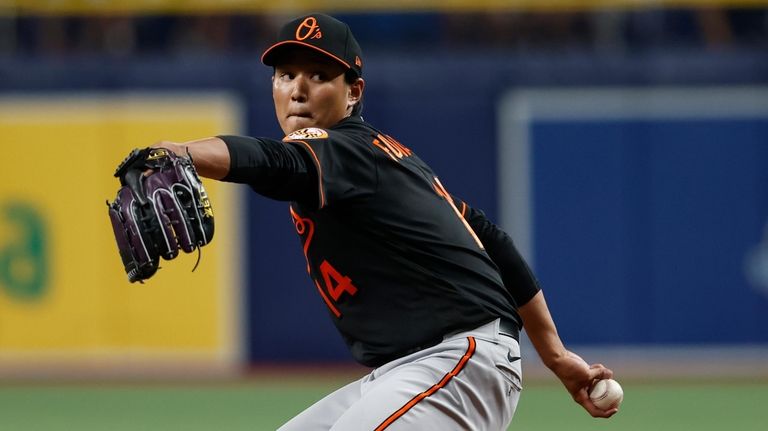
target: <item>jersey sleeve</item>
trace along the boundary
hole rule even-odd
[[[291,146],[286,145],[281,141],[265,138],[256,138],[240,136],[222,135],[218,137],[224,141],[228,149],[230,157],[230,165],[228,174],[221,180],[225,181],[246,184],[259,194],[277,200],[301,201],[314,198],[317,190],[315,168],[312,162],[306,158],[304,152]]]
[[[498,267],[505,287],[513,297],[518,307],[527,303],[540,289],[538,282],[531,270],[516,248],[510,236],[504,231],[488,219],[482,211],[471,207],[461,200],[453,197],[456,206],[483,244],[489,256]]]
[[[290,134],[284,139],[285,143],[298,149],[304,153],[306,158],[313,164],[317,187],[316,197],[300,203],[306,203],[316,208],[322,208],[332,203],[366,196],[375,192],[377,180],[377,170],[375,158],[370,146],[366,143],[361,135],[348,136],[339,131],[320,129],[305,129]]]

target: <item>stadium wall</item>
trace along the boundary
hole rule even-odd
[[[766,166],[768,162],[768,112],[738,118],[702,117],[671,125],[665,118],[633,118],[617,124],[611,115],[593,118],[591,123],[536,118],[527,126],[533,151],[527,155],[530,206],[526,214],[532,228],[523,244],[552,300],[553,312],[568,342],[602,345],[765,345],[768,341],[768,295],[747,283],[742,266],[744,256],[759,243],[768,214]],[[450,191],[478,207],[511,231],[517,230],[514,214],[507,209],[509,171],[516,172],[516,161],[505,164],[501,107],[510,94],[537,94],[529,91],[615,88],[630,89],[623,101],[631,107],[644,92],[670,87],[695,90],[757,88],[768,85],[768,59],[762,53],[745,51],[698,54],[657,52],[628,57],[602,57],[576,53],[525,56],[493,51],[394,55],[383,52],[368,52],[364,117],[408,145],[433,167]],[[243,207],[244,247],[242,254],[242,348],[247,362],[345,362],[351,359],[326,314],[326,309],[307,278],[303,258],[285,203],[268,201],[240,187]],[[240,117],[213,132],[281,136],[272,111],[268,69],[253,59],[206,57],[174,61],[166,59],[119,60],[86,57],[72,60],[0,60],[0,93],[5,97],[61,98],[83,93],[104,95],[157,94],[182,106],[197,102],[178,94],[214,92],[235,100]],[[620,323],[599,333],[585,313],[602,299],[609,305],[607,313]],[[150,145],[154,140],[186,138],[182,132],[170,131],[133,146]],[[1,140],[4,154],[10,146],[32,144]],[[101,289],[127,289],[121,285],[103,285]],[[154,289],[152,282],[129,289]],[[6,170],[2,182],[15,180]]]

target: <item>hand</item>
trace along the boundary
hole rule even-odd
[[[169,141],[160,141],[151,146],[153,148],[164,148],[169,150],[173,152],[178,156],[185,157],[187,156],[187,146],[175,142]]]
[[[566,355],[556,360],[550,367],[553,372],[561,381],[576,402],[582,406],[592,417],[609,418],[617,412],[619,408],[615,408],[604,410],[599,408],[589,399],[589,391],[597,380],[612,378],[613,372],[601,364],[588,365],[581,357],[570,351],[566,351]]]
[[[180,143],[169,141],[161,141],[156,143],[151,147],[156,148],[160,147],[168,149],[180,157],[191,158],[199,176],[220,180],[228,175],[231,163],[229,149],[223,140],[217,137],[210,137],[197,140]]]
[[[184,145],[170,141],[159,141],[149,148],[163,148],[168,150],[181,157],[188,157],[187,149]],[[148,177],[154,173],[154,170],[150,169],[146,169],[143,173],[144,177]]]

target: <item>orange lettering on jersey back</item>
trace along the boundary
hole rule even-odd
[[[395,139],[389,136],[379,134],[376,139],[373,140],[373,144],[383,151],[393,160],[398,161],[404,158],[412,155],[412,151],[400,143]]]
[[[390,151],[387,147],[382,144],[378,139],[374,139],[372,143],[386,153],[391,159],[395,161],[399,161]]]

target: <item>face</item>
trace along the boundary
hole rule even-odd
[[[353,106],[361,98],[363,85],[362,79],[351,85],[345,82],[343,65],[313,50],[297,48],[288,50],[275,64],[275,72],[272,78],[275,109],[280,126],[286,135],[298,129],[310,127],[329,128],[350,115]]]

